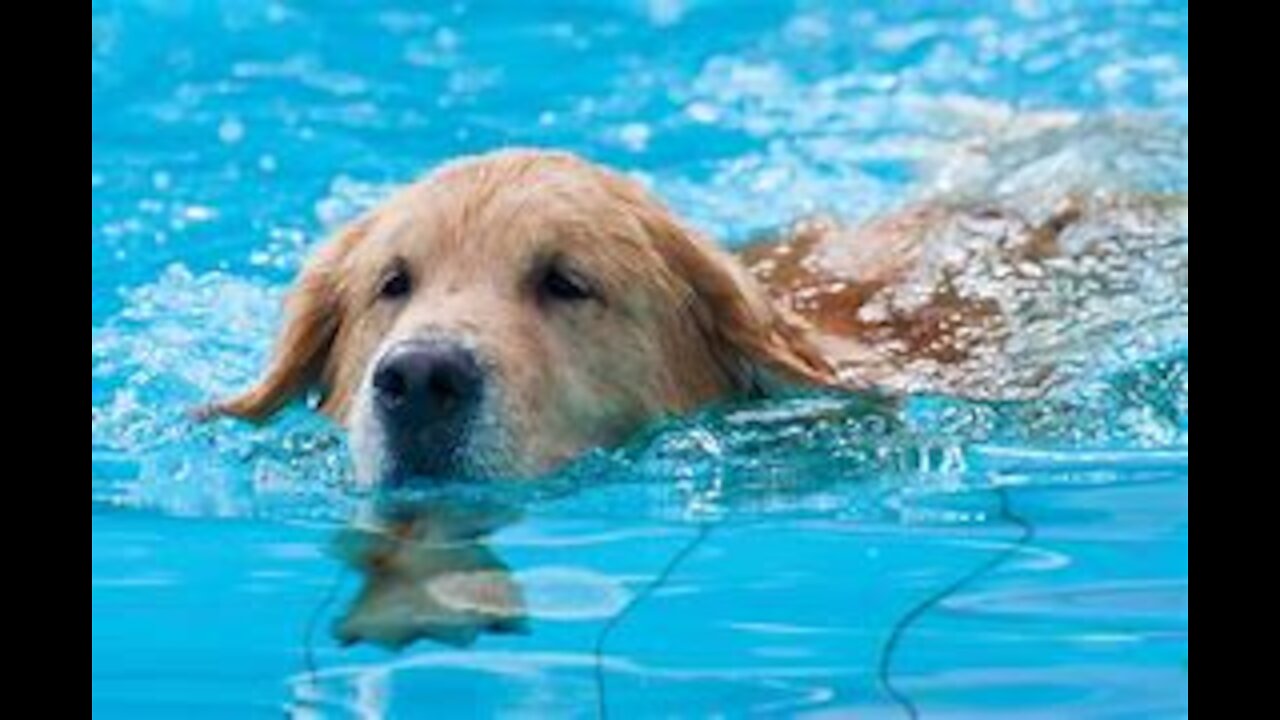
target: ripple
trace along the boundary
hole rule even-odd
[[[1146,625],[1166,621],[1181,625],[1185,623],[1189,599],[1189,587],[1186,579],[1154,579],[1103,583],[1060,584],[1052,588],[1032,590],[1009,590],[958,595],[948,599],[945,604],[948,609],[963,612],[993,613],[1017,615],[1041,615],[1059,620],[1070,619],[1117,621],[1136,621]]]

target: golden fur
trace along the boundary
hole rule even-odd
[[[376,480],[380,466],[376,422],[368,408],[369,367],[385,348],[407,338],[440,336],[460,341],[476,352],[497,382],[467,443],[465,474],[530,475],[545,472],[591,447],[616,445],[649,421],[778,385],[894,388],[908,357],[928,357],[933,368],[964,365],[976,335],[999,337],[1001,307],[947,287],[945,273],[927,303],[872,321],[862,311],[875,294],[910,275],[931,228],[973,214],[968,208],[922,206],[851,232],[822,222],[802,225],[785,241],[751,247],[740,261],[685,226],[637,183],[565,153],[508,151],[449,164],[351,224],[309,261],[288,301],[284,329],[264,378],[249,391],[216,407],[225,414],[261,422],[305,392],[318,391],[324,412],[351,428],[358,475]],[[599,300],[570,306],[539,303],[529,278],[548,262],[567,264],[598,290]],[[1004,254],[1052,255],[1056,234],[1084,211],[1071,202],[1040,222],[1021,221],[1026,242]],[[401,261],[416,280],[413,295],[398,304],[378,301],[378,287],[389,266]],[[941,389],[967,391],[964,383],[939,382]],[[985,211],[1015,223],[1009,212]]]
[[[423,334],[460,338],[475,348],[498,377],[501,390],[469,452],[477,473],[531,474],[543,471],[591,447],[616,444],[654,417],[688,411],[723,398],[751,391],[767,373],[789,381],[832,384],[834,376],[797,321],[772,305],[756,282],[724,252],[678,223],[662,206],[631,181],[567,155],[536,152],[507,152],[446,166],[351,225],[310,260],[288,302],[287,317],[277,351],[262,381],[248,392],[219,406],[223,413],[260,422],[309,389],[320,391],[324,412],[356,429],[369,421],[361,396],[372,358],[387,344]],[[536,301],[528,280],[535,267],[555,257],[595,282],[603,300],[576,307],[548,307]],[[405,304],[394,306],[376,302],[378,280],[396,258],[404,259],[422,288]],[[375,453],[357,440],[356,454]]]

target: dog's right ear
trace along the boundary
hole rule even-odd
[[[197,416],[203,419],[228,416],[259,423],[266,421],[289,403],[312,389],[327,393],[326,382],[332,349],[341,326],[344,313],[341,278],[347,256],[367,237],[370,221],[365,219],[355,223],[319,248],[306,264],[286,301],[284,324],[268,367],[261,378],[252,388],[233,398],[216,403],[198,412]]]

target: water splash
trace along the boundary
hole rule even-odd
[[[126,310],[105,326],[94,328],[92,342],[93,376],[92,437],[95,504],[160,510],[179,515],[245,516],[263,513],[273,506],[296,506],[304,514],[320,511],[331,501],[340,501],[333,489],[347,485],[343,441],[339,432],[308,413],[294,411],[270,428],[255,429],[194,422],[190,412],[216,398],[227,396],[247,383],[263,362],[278,314],[280,290],[218,273],[198,277],[175,265],[157,283],[126,294]],[[325,500],[308,508],[307,498]]]

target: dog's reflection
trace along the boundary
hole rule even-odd
[[[506,634],[527,632],[526,608],[522,592],[505,563],[486,544],[493,533],[519,519],[519,511],[510,506],[489,501],[435,498],[428,500],[381,502],[365,519],[340,533],[334,546],[340,558],[361,575],[363,585],[343,616],[338,619],[333,628],[336,638],[345,645],[366,643],[397,650],[423,639],[458,647],[470,646],[484,633]]]

